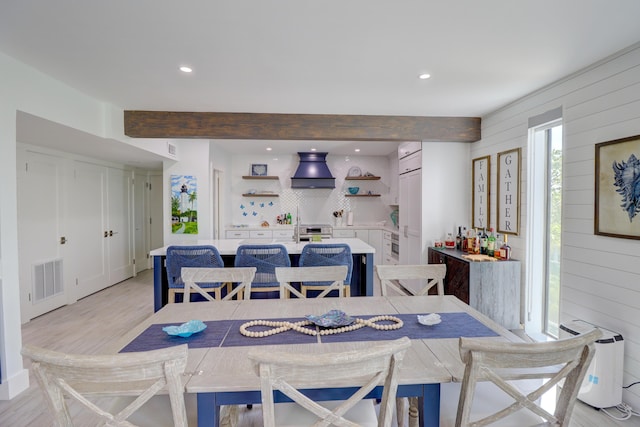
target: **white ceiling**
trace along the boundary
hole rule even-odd
[[[481,117],[525,95],[640,41],[640,0],[324,0],[132,0],[3,0],[0,6],[0,50],[96,98],[126,109],[233,112],[442,116],[477,116]],[[255,141],[224,145],[243,152]],[[190,65],[195,71],[188,76],[178,71],[180,65]],[[418,73],[429,72],[433,78],[419,81]]]

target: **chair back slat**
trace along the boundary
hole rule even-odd
[[[190,293],[192,289],[196,291],[211,302],[216,300],[208,294],[206,290],[201,288],[197,283],[204,282],[224,282],[237,283],[233,288],[233,290],[223,297],[222,300],[230,300],[237,294],[241,295],[244,294],[244,299],[250,299],[251,285],[256,272],[256,267],[218,268],[202,268],[186,267],[182,269],[182,275],[185,285],[185,294],[183,300],[186,303],[190,302]]]
[[[336,290],[341,297],[344,293],[343,289],[348,267],[343,265],[328,267],[280,267],[276,268],[276,277],[280,284],[280,298],[287,298],[291,292],[299,298],[306,298],[307,296],[296,289],[292,284],[295,282],[299,283],[304,282],[321,282],[330,284],[316,297],[321,298],[327,296],[331,291]]]
[[[568,426],[579,390],[595,351],[594,343],[602,334],[598,328],[587,333],[570,338],[551,342],[523,343],[501,342],[470,338],[460,338],[459,343],[460,356],[465,364],[465,371],[461,387],[456,420],[456,427],[479,426],[490,425],[520,410],[529,411],[554,426]],[[490,381],[505,392],[514,403],[481,418],[472,420],[472,405],[477,381]],[[556,400],[555,412],[550,413],[539,405],[538,400],[541,396],[560,383],[562,387]],[[511,381],[522,379],[540,379],[545,381],[537,389],[526,393],[521,392]]]
[[[59,426],[70,427],[74,425],[64,396],[69,396],[83,405],[108,425],[117,426],[131,426],[127,419],[162,389],[166,389],[170,397],[174,426],[187,427],[187,419],[181,375],[185,372],[188,346],[184,345],[145,352],[126,353],[113,355],[76,355],[57,352],[33,346],[25,345],[21,353],[32,360],[32,369],[43,392],[49,408]],[[138,396],[129,405],[115,413],[99,406],[87,397],[96,394],[103,396]]]
[[[378,427],[390,427],[395,404],[395,397],[397,389],[397,373],[405,353],[412,343],[407,337],[403,338],[361,350],[336,353],[294,353],[254,349],[249,352],[248,357],[253,363],[256,374],[260,376],[264,423],[265,427],[275,427],[275,405],[272,392],[278,390],[323,421],[318,421],[317,425],[358,426],[347,419],[342,416],[377,386],[383,385],[384,389],[381,402]],[[302,394],[299,389],[318,387],[319,384],[329,384],[337,386],[354,386],[358,389],[346,400],[340,403],[336,408],[330,409]]]
[[[436,286],[438,295],[444,295],[444,280],[446,273],[446,265],[442,264],[422,264],[420,265],[376,265],[375,268],[381,283],[381,291],[383,296],[387,296],[388,289],[392,289],[404,295],[427,295],[432,286]],[[419,280],[427,284],[419,290],[410,289],[400,284],[399,280]]]

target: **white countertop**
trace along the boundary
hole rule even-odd
[[[348,244],[353,254],[371,254],[375,253],[375,249],[360,239],[354,238],[337,238],[325,240],[321,242],[303,242],[297,243],[290,241],[283,242],[276,239],[272,240],[268,239],[230,239],[208,240],[198,240],[197,243],[177,243],[173,246],[178,246],[182,245],[186,246],[195,245],[211,245],[216,247],[221,255],[234,255],[239,245],[244,244],[270,244],[274,243],[281,244],[285,246],[289,254],[300,254],[304,246],[310,243],[343,243]],[[155,249],[150,252],[150,256],[162,256],[166,255],[166,246]]]
[[[398,233],[399,229],[388,223],[386,225],[374,224],[357,223],[352,226],[343,225],[341,226],[337,226],[331,225],[333,229],[342,230],[347,230],[351,229],[356,230],[361,230],[378,229],[380,230]],[[271,225],[268,227],[263,227],[259,225],[237,225],[233,226],[226,226],[225,231],[240,231],[245,230],[249,231],[264,230],[293,230],[296,225]]]

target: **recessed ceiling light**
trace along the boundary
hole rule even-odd
[[[358,152],[360,152],[360,150],[361,149],[357,148],[353,151]]]
[[[179,68],[182,72],[187,73],[191,73],[193,71],[192,68],[186,66],[182,66]]]
[[[430,74],[426,73],[421,73],[423,74],[419,74],[418,78],[424,80],[428,79],[432,76]]]
[[[271,147],[267,147],[266,150],[268,151],[272,151],[272,148]]]
[[[312,152],[317,150],[315,149],[317,148],[311,148],[310,151],[312,151]]]

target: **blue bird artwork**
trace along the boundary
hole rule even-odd
[[[246,212],[242,212],[243,217],[244,216],[247,216],[249,214]]]
[[[260,203],[260,207],[263,208],[265,207],[265,204],[264,203]]]
[[[256,203],[252,201],[251,203],[250,201],[250,206],[254,206],[255,204]]]
[[[269,202],[268,206],[269,204],[269,206],[273,206],[273,202]]]
[[[245,207],[242,203],[240,206],[240,209],[245,209]]]
[[[628,215],[630,222],[632,222],[634,218],[640,211],[640,160],[632,153],[626,163],[623,159],[620,163],[614,161],[612,166],[614,173],[614,185],[616,187],[616,192],[622,196],[622,200],[621,207]]]
[[[252,214],[253,216],[257,216],[259,214],[255,211],[253,211]]]

